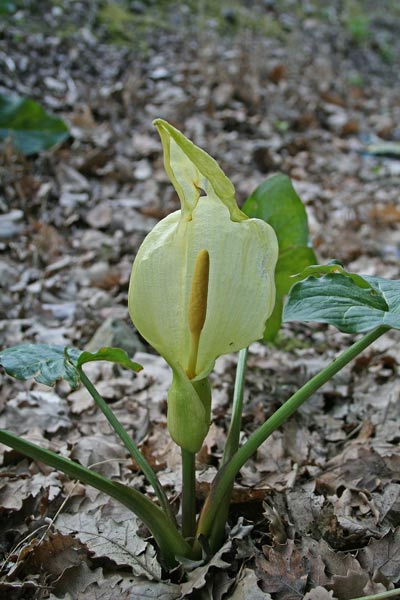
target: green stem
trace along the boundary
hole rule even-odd
[[[244,348],[239,353],[235,382],[232,409],[232,415],[224,452],[222,460],[223,464],[227,463],[238,450],[240,437],[243,406],[244,387],[246,366],[248,353],[248,348]]]
[[[182,534],[185,539],[193,538],[196,530],[196,518],[195,471],[195,454],[181,448],[182,458]]]
[[[204,505],[200,516],[197,531],[197,536],[201,534],[208,536],[211,530],[221,503],[239,471],[246,462],[256,451],[261,444],[295,412],[309,397],[366,348],[390,328],[386,326],[380,326],[367,334],[347,349],[319,373],[310,380],[294,394],[258,429],[253,433],[247,441],[233,456],[230,461],[223,466],[212,483],[211,489]]]
[[[241,429],[245,378],[246,367],[248,354],[248,348],[240,350],[237,365],[234,390],[232,408],[232,415],[227,437],[225,448],[222,459],[222,465],[228,462],[238,449]],[[232,491],[233,489],[233,481],[227,491],[220,505],[213,524],[209,537],[209,545],[212,553],[216,552],[222,543],[225,530],[225,526],[228,516]]]
[[[168,566],[176,566],[176,556],[185,556],[191,558],[195,558],[193,551],[173,524],[159,507],[137,490],[110,480],[90,469],[48,450],[44,449],[5,430],[0,430],[0,442],[18,451],[34,460],[39,461],[61,471],[72,478],[78,480],[99,490],[120,502],[138,516],[152,533]]]
[[[386,598],[390,598],[398,596],[400,596],[400,590],[398,589],[396,590],[392,590],[372,595],[365,596],[352,599],[353,600],[385,600]]]
[[[153,470],[133,441],[131,437],[124,428],[108,405],[84,372],[81,366],[79,372],[81,381],[107,419],[111,426],[115,431],[131,455],[142,470],[147,479],[152,486],[159,500],[161,507],[172,522],[175,523],[175,516],[169,503],[165,493],[158,479]]]

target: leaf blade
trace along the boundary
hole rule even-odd
[[[53,387],[58,380],[64,379],[70,384],[73,389],[77,388],[79,381],[79,375],[75,366],[72,361],[76,360],[82,351],[72,348],[69,349],[70,355],[66,356],[64,347],[60,346],[44,344],[24,344],[7,348],[0,352],[0,364],[10,376],[14,377],[21,380],[26,380],[32,378],[39,383]]]
[[[244,213],[251,217],[262,219],[272,226],[277,236],[279,245],[279,256],[275,272],[276,292],[276,301],[274,310],[267,322],[264,337],[265,341],[274,341],[282,323],[283,300],[294,283],[293,276],[309,266],[318,262],[310,243],[306,210],[300,198],[297,194],[289,178],[281,173],[270,177],[257,188],[246,201],[242,209]]]
[[[76,362],[76,366],[79,367],[88,362],[99,361],[103,360],[115,363],[119,365],[135,372],[141,371],[144,368],[138,363],[131,361],[126,351],[120,348],[110,347],[103,347],[94,353],[86,351],[81,352]]]
[[[303,280],[296,283],[291,290],[283,315],[285,321],[311,321],[330,324],[335,326],[344,333],[363,333],[382,325],[400,330],[400,281],[389,280],[368,276],[356,276],[349,274],[329,272],[324,274],[320,277],[310,276]]]
[[[49,149],[55,145],[62,142],[69,137],[69,131],[67,126],[61,119],[46,112],[43,107],[31,99],[18,96],[11,96],[0,94],[0,141],[10,137],[15,147],[23,154],[27,156]]]
[[[23,344],[4,349],[0,353],[0,363],[9,375],[21,380],[33,379],[37,382],[52,387],[58,380],[65,379],[74,390],[78,387],[80,380],[79,368],[87,362],[102,360],[111,361],[135,372],[139,372],[143,366],[130,360],[126,352],[119,348],[111,348],[105,347],[94,353],[79,350],[75,348],[44,344]]]

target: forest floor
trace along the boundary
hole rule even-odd
[[[139,244],[158,220],[180,206],[163,168],[161,145],[151,120],[162,116],[216,158],[235,185],[239,204],[271,173],[287,173],[307,208],[311,238],[321,263],[338,258],[349,271],[398,279],[400,250],[399,155],[385,153],[385,142],[400,142],[399,55],[400,12],[395,2],[251,2],[233,3],[113,2],[9,2],[0,22],[0,92],[32,97],[67,122],[72,136],[60,147],[27,159],[5,144],[0,151],[0,347],[26,342],[50,343],[94,350],[103,345],[121,346],[145,368],[138,376],[101,363],[89,364],[87,373],[153,465],[177,510],[181,488],[179,451],[166,432],[166,395],[171,375],[164,362],[134,333],[127,311],[127,290],[132,263]],[[195,568],[183,579],[179,570],[167,576],[160,566],[150,538],[131,514],[99,493],[0,445],[0,598],[130,599],[151,598],[314,600],[347,599],[394,589],[400,585],[400,461],[399,394],[400,337],[395,331],[383,337],[309,400],[258,452],[238,476],[231,513],[229,540],[209,564]],[[85,390],[72,391],[62,382],[52,390],[34,382],[20,383],[1,374],[0,426],[142,490],[149,488]],[[243,419],[243,440],[297,389],[354,339],[326,325],[284,324],[277,347],[256,343],[250,347]],[[205,496],[224,448],[237,356],[219,358],[213,376],[213,423],[197,462],[199,503]]]

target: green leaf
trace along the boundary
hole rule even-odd
[[[284,312],[284,321],[312,321],[332,324],[345,333],[359,333],[368,331],[382,325],[394,328],[400,329],[400,281],[387,280],[377,277],[338,273],[331,272],[320,277],[311,276],[295,284],[291,290]]]
[[[373,288],[381,293],[387,303],[390,312],[393,316],[400,317],[400,280],[390,280],[374,276],[364,275],[363,277]],[[394,324],[390,326],[397,328]]]
[[[0,363],[9,375],[21,380],[26,380],[32,378],[39,383],[52,386],[60,379],[65,379],[74,390],[78,385],[80,380],[79,369],[86,362],[101,360],[105,360],[119,364],[124,367],[137,372],[143,368],[137,363],[132,362],[125,351],[119,348],[101,348],[97,353],[84,352],[74,348],[66,348],[61,346],[42,344],[24,344],[5,349],[0,352]]]
[[[5,349],[0,352],[0,364],[6,371],[11,376],[21,380],[26,380],[32,378],[39,383],[52,386],[60,379],[65,379],[74,390],[79,382],[79,375],[75,365],[73,362],[77,360],[82,351],[69,347],[67,356],[64,347],[44,344],[24,344]]]
[[[143,367],[141,365],[130,360],[126,351],[120,348],[106,347],[102,347],[97,352],[93,353],[85,351],[80,354],[76,362],[77,368],[88,362],[103,360],[119,364],[120,365],[135,372],[141,371]],[[68,348],[68,355],[70,351]]]
[[[274,229],[278,239],[279,247],[279,257],[275,272],[276,290],[276,302],[274,310],[266,325],[264,339],[270,341],[274,340],[280,328],[283,308],[283,299],[294,283],[292,276],[300,272],[309,265],[317,263],[316,257],[309,240],[307,215],[303,204],[295,191],[289,178],[281,173],[269,178],[258,187],[247,200],[242,209],[247,216],[261,219],[269,223]]]
[[[342,274],[347,276],[359,287],[367,289],[373,287],[367,280],[365,276],[361,276],[357,274],[346,271],[339,261],[334,260],[327,265],[312,265],[306,268],[299,274],[293,277],[295,282],[305,279],[310,276],[320,277],[326,274]]]
[[[0,141],[10,137],[15,147],[22,153],[27,156],[50,148],[56,144],[63,142],[69,135],[68,128],[62,120],[49,114],[36,102],[28,98],[0,94]]]
[[[10,0],[0,0],[0,15],[6,14],[10,14],[14,13],[17,9],[15,3]]]

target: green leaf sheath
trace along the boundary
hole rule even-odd
[[[69,137],[69,131],[67,126],[61,119],[49,114],[36,102],[28,98],[0,94],[0,141],[10,137],[14,146],[23,154],[28,156],[49,149],[53,146],[62,142]]]
[[[318,277],[312,276],[295,284],[290,293],[283,315],[285,321],[312,321],[332,324],[342,331],[348,333],[362,333],[382,325],[398,329],[400,328],[400,281],[395,281],[369,276],[357,277],[365,282],[366,286],[360,287],[359,282],[352,276],[331,273]]]
[[[0,442],[18,451],[34,460],[39,461],[61,471],[72,478],[78,480],[99,490],[118,501],[127,507],[141,519],[154,536],[160,548],[162,554],[168,565],[172,566],[176,563],[175,556],[182,556],[193,557],[193,553],[176,528],[165,515],[158,506],[141,493],[131,488],[108,479],[86,467],[75,462],[20,438],[8,431],[0,430]]]
[[[309,240],[307,216],[303,203],[295,191],[289,178],[281,173],[269,178],[256,189],[246,201],[242,209],[245,214],[265,221],[273,227],[277,236],[279,245],[279,256],[275,271],[276,295],[276,301],[274,310],[266,325],[264,339],[271,341],[276,337],[281,325],[284,296],[288,293],[294,282],[292,276],[298,273],[309,265],[317,263],[316,257]]]
[[[375,329],[367,334],[342,353],[331,363],[311,379],[294,394],[259,428],[253,433],[247,441],[235,454],[228,463],[222,467],[213,482],[198,522],[197,535],[203,535],[208,536],[214,525],[215,518],[218,513],[220,505],[238,473],[245,463],[256,451],[261,444],[295,412],[309,397],[366,348],[390,328],[382,326]]]

